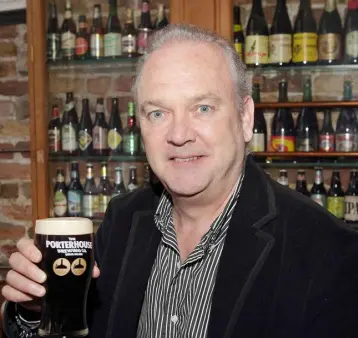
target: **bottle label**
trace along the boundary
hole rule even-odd
[[[73,151],[77,149],[77,144],[76,131],[73,125],[70,124],[66,124],[62,126],[62,150],[65,151]]]
[[[81,209],[82,201],[81,202],[82,193],[79,191],[69,191],[68,194],[68,211],[69,215],[78,215],[81,213]]]
[[[343,196],[338,197],[328,196],[327,201],[327,207],[328,211],[338,218],[343,219],[344,217],[345,202]]]
[[[49,151],[52,152],[59,152],[60,150],[60,130],[56,128],[57,129],[51,129],[48,131],[49,143]]]
[[[320,135],[319,137],[320,141],[320,145],[319,147],[321,152],[333,152],[334,150],[334,135],[330,134],[332,135],[327,134],[329,135]]]
[[[242,31],[242,26],[238,24],[235,24],[234,27],[234,32],[238,32]]]
[[[296,151],[309,152],[314,151],[315,149],[313,145],[313,140],[310,138],[303,138],[297,140],[297,144]]]
[[[358,57],[358,30],[354,31],[352,31],[348,33],[347,33],[345,41],[345,50],[347,56],[355,58]]]
[[[329,33],[327,34],[323,34],[319,36],[318,43],[318,56],[319,60],[336,60],[340,59],[341,45],[340,35],[338,34]]]
[[[64,110],[67,112],[68,112],[74,108],[75,106],[75,105],[74,101],[72,101],[70,102],[65,104]]]
[[[127,189],[128,187],[128,191],[131,192],[137,189],[138,187],[139,186],[133,183],[129,183]]]
[[[298,63],[306,61],[309,62],[316,62],[318,58],[317,45],[317,33],[296,33],[293,37],[293,62]]]
[[[104,54],[107,58],[108,57],[120,56],[122,53],[122,37],[120,33],[111,33],[113,32],[105,34],[104,50]]]
[[[60,34],[57,33],[47,34],[47,56],[49,60],[56,60],[60,59],[61,39]]]
[[[151,30],[147,29],[139,29],[137,44],[138,44],[138,53],[143,54],[145,54],[147,50],[148,40]]]
[[[271,136],[271,140],[272,150],[276,152],[294,152],[295,150],[295,137],[293,136]]]
[[[96,58],[103,57],[104,55],[104,38],[102,34],[91,34],[91,56]]]
[[[292,36],[289,34],[273,34],[275,35],[270,35],[269,40],[269,48],[270,56],[269,54],[270,63],[288,63],[291,61],[292,57]]]
[[[103,214],[105,213],[109,202],[111,197],[107,195],[101,194],[99,196],[99,211],[102,215]]]
[[[122,52],[125,53],[135,53],[136,51],[136,37],[132,35],[127,35],[122,37]]]
[[[121,135],[115,130],[113,129],[108,132],[108,144],[110,149],[113,150],[117,149],[121,143],[122,139]]]
[[[319,204],[323,207],[325,207],[326,203],[326,196],[321,194],[312,194],[311,197],[312,200]]]
[[[128,134],[130,135],[125,135],[123,138],[123,144],[124,152],[126,153],[133,154],[137,152],[138,148],[138,135],[134,134]]]
[[[289,177],[281,176],[277,179],[278,180],[276,181],[282,185],[287,186],[289,185],[288,178]]]
[[[72,57],[75,53],[75,45],[76,35],[69,31],[67,32],[62,33],[61,38],[62,52],[64,57]]]
[[[344,218],[346,221],[350,221],[357,222],[358,220],[358,196],[347,196],[347,194],[344,198],[345,204],[345,213]]]
[[[77,37],[76,40],[76,54],[77,56],[81,56],[85,55],[88,51],[89,47],[88,43],[86,39],[82,37]]]
[[[108,148],[107,129],[99,126],[95,126],[93,129],[93,148],[97,150],[101,150],[106,149]]]
[[[268,36],[256,35],[251,35],[246,37],[246,43],[245,60],[246,64],[267,64],[268,62]]]
[[[79,136],[78,140],[79,144],[79,148],[83,151],[84,151],[90,146],[92,142],[92,138],[90,134],[85,130],[81,130],[80,132],[79,130]]]
[[[67,199],[65,194],[61,191],[56,191],[54,197],[54,215],[58,217],[62,217],[66,215],[67,209]]]
[[[265,134],[261,133],[254,133],[251,140],[250,147],[251,151],[256,152],[264,152],[265,150]]]
[[[234,42],[234,47],[239,56],[242,61],[244,60],[243,57],[243,44],[241,43],[236,42],[235,44]]]
[[[99,206],[99,199],[97,195],[84,195],[83,198],[83,216],[92,218],[93,217],[97,214]]]
[[[343,152],[349,152],[353,151],[355,147],[354,142],[355,144],[355,139],[354,134],[350,133],[346,133],[342,134],[336,134],[336,151]]]

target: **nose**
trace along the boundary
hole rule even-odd
[[[181,114],[174,114],[168,131],[167,138],[168,143],[178,146],[182,146],[190,142],[194,142],[196,138],[196,134],[192,124],[191,118],[189,114],[185,113]]]

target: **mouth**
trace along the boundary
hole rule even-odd
[[[185,157],[171,157],[170,160],[178,163],[193,162],[198,160],[202,158],[204,156],[189,156]]]

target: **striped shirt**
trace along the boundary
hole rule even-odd
[[[237,201],[245,172],[242,172],[224,209],[212,224],[209,230],[203,237],[200,242],[182,265],[180,257],[172,215],[172,202],[169,193],[164,191],[159,202],[155,216],[155,224],[162,233],[162,237],[148,283],[141,312],[137,333],[137,338],[203,338],[207,336],[208,325],[211,307],[212,296],[220,257],[224,246],[224,242],[231,217]]]

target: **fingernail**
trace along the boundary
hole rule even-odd
[[[39,274],[39,279],[41,283],[45,282],[45,281],[47,277],[47,276],[42,270]]]
[[[35,252],[34,255],[34,259],[37,263],[38,262],[41,260],[42,256],[40,252]]]
[[[46,291],[44,287],[38,286],[40,287],[36,287],[36,292],[37,296],[41,297],[44,296],[44,295]]]

